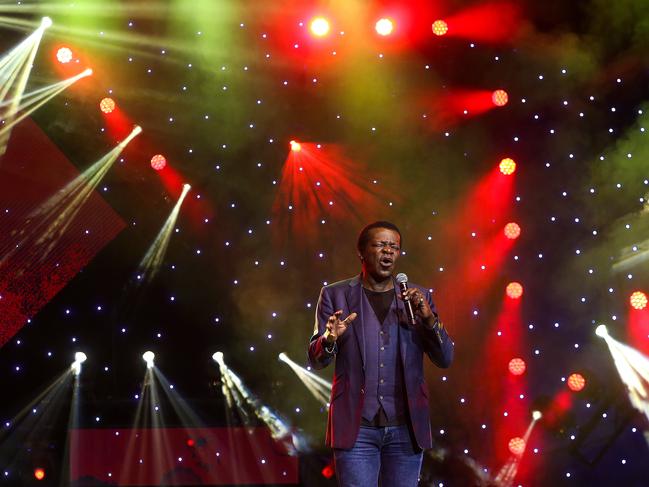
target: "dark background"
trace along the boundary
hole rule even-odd
[[[555,421],[540,421],[534,429],[516,480],[524,485],[642,485],[648,477],[645,417],[632,409],[605,343],[593,334],[595,324],[606,323],[613,337],[647,352],[649,328],[632,337],[629,295],[649,287],[646,263],[618,273],[611,268],[626,247],[646,241],[644,205],[649,176],[649,148],[644,130],[648,83],[649,7],[642,1],[451,2],[182,2],[50,2],[0,8],[0,47],[7,52],[49,15],[55,23],[43,37],[28,85],[28,92],[93,67],[94,75],[79,82],[32,114],[32,119],[80,172],[107,153],[134,123],[144,128],[96,189],[127,225],[0,350],[0,420],[10,421],[71,363],[77,349],[89,355],[81,376],[80,425],[96,427],[131,426],[145,368],[141,355],[146,349],[156,352],[156,365],[208,426],[228,426],[218,367],[210,358],[217,349],[254,394],[307,439],[303,478],[318,478],[329,457],[323,445],[326,412],[278,356],[281,351],[304,366],[318,293],[323,284],[352,276],[359,269],[354,247],[359,229],[370,220],[387,219],[401,227],[405,252],[399,267],[415,282],[432,287],[442,317],[456,344],[456,361],[447,372],[427,365],[433,434],[444,459],[427,460],[422,477],[434,470],[444,485],[467,485],[475,469],[495,476],[509,456],[507,441],[525,432],[532,409],[546,410],[566,389],[565,377],[582,372],[588,383]],[[182,207],[162,267],[152,281],[134,286],[138,266],[187,182],[193,186]],[[449,97],[499,88],[510,94],[507,106],[464,115],[447,107]],[[493,345],[506,300],[503,290],[510,280],[522,283],[525,290],[507,347]],[[42,445],[55,476],[60,474],[67,412],[42,424]],[[490,244],[509,220],[519,222],[523,232],[485,277],[463,270],[498,253]],[[518,161],[510,193],[491,183],[503,156]],[[313,39],[306,28],[310,18],[321,11],[331,19],[333,32],[327,39]],[[396,12],[398,36],[378,39],[372,25],[385,12]],[[297,156],[310,166],[293,194],[282,175]],[[433,36],[429,27],[435,18],[459,18],[445,37]],[[528,363],[525,375],[513,381],[505,364],[517,355]],[[120,122],[101,113],[98,102],[107,95],[117,102]],[[56,62],[56,49],[70,46],[79,62],[66,67]],[[16,463],[3,458],[3,468],[31,470],[32,449]],[[164,154],[169,167],[158,173],[148,165],[153,154]],[[302,155],[289,157],[289,140],[304,141]],[[12,210],[18,203],[0,195],[0,210]],[[103,222],[88,216],[85,226],[101,232]],[[327,181],[328,192],[313,190],[316,181]],[[467,35],[451,35],[454,25],[462,26]],[[164,424],[180,423],[170,411]]]

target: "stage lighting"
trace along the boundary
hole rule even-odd
[[[526,368],[526,364],[524,360],[520,358],[514,358],[510,360],[508,365],[508,369],[511,374],[517,376],[521,375],[525,372]]]
[[[137,282],[139,286],[145,283],[150,283],[162,267],[169,245],[179,214],[181,207],[191,187],[189,184],[183,184],[183,190],[178,199],[158,233],[156,237],[147,250],[139,264],[137,270],[138,279]],[[136,130],[140,127],[136,127]]]
[[[212,359],[218,363],[223,363],[223,353],[219,351],[217,351],[212,355]]]
[[[508,102],[508,95],[506,91],[501,89],[497,89],[499,90],[495,90],[492,94],[492,101],[496,106],[500,107],[505,106]]]
[[[69,63],[72,59],[73,58],[73,54],[71,49],[67,47],[63,47],[59,48],[56,55],[57,59],[60,63],[65,64]]]
[[[152,157],[150,161],[151,167],[157,171],[161,170],[165,167],[167,162],[165,157],[161,154],[157,154]]]
[[[645,293],[640,291],[634,291],[630,297],[630,304],[633,308],[637,310],[641,310],[645,308],[648,303],[648,299]]]
[[[572,373],[569,377],[567,382],[570,389],[575,392],[579,392],[585,387],[586,383],[585,378],[581,374],[577,373]]]
[[[286,362],[287,358],[287,355],[283,352],[281,352],[278,357],[280,361]]]
[[[100,102],[100,110],[104,113],[108,114],[113,112],[116,106],[115,102],[112,98],[106,97],[107,98],[103,98]]]
[[[376,22],[375,27],[377,33],[382,36],[386,36],[390,35],[393,31],[394,27],[393,21],[387,18],[381,18]]]
[[[35,479],[40,481],[45,479],[46,476],[45,471],[44,469],[39,467],[34,469],[34,477]]]
[[[143,360],[147,363],[147,368],[152,368],[154,364],[155,354],[151,351],[146,351],[142,356]]]
[[[330,479],[335,475],[335,471],[333,466],[331,462],[330,464],[326,465],[321,471],[321,475],[326,479]]]
[[[82,352],[76,352],[74,358],[75,356],[75,359],[71,366],[71,369],[74,375],[77,376],[81,373],[81,364],[85,362],[87,358],[86,354]]]
[[[516,239],[520,236],[521,230],[520,226],[517,223],[513,222],[509,222],[504,228],[504,233],[507,238],[512,240]]]
[[[132,135],[135,136],[139,135],[141,133],[143,129],[139,125],[135,125],[133,131],[132,130]]]
[[[92,75],[93,74],[93,70],[90,68],[88,68],[82,72],[81,75],[83,77],[87,77]]]
[[[600,325],[596,327],[595,332],[596,335],[603,338],[607,336],[608,336],[608,331],[606,326],[602,324],[600,324]]]
[[[514,173],[516,169],[516,163],[513,159],[509,158],[503,158],[500,163],[499,168],[502,174],[506,175],[510,175]]]
[[[292,140],[289,142],[291,150],[294,152],[299,152],[301,149],[301,145],[300,143],[293,140]]]
[[[649,358],[641,351],[616,340],[609,335],[604,324],[597,327],[596,333],[605,340],[620,378],[626,387],[626,391],[631,405],[637,410],[649,418],[649,398],[647,392],[647,385],[649,382]]]
[[[448,26],[446,22],[442,20],[436,20],[432,25],[432,30],[434,34],[438,36],[442,36],[446,34],[448,31]]]
[[[512,454],[519,456],[523,454],[525,450],[526,443],[524,439],[520,437],[516,437],[509,440],[508,447]]]
[[[537,421],[538,420],[542,418],[542,414],[541,411],[536,410],[532,412],[532,416],[533,420]]]
[[[509,298],[514,299],[519,299],[523,294],[523,287],[520,283],[516,282],[512,282],[507,285],[506,290],[506,294]]]
[[[328,21],[323,17],[315,17],[310,24],[310,29],[313,35],[318,37],[322,37],[328,34],[330,29],[330,25]]]
[[[51,19],[52,18],[45,16],[47,17],[43,17],[41,21],[41,28],[42,26],[45,30],[46,29],[53,25],[51,24],[53,23]]]

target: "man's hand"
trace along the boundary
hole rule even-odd
[[[339,319],[342,314],[342,310],[337,310],[334,314],[330,316],[326,324],[325,338],[328,343],[334,343],[338,337],[345,333],[349,324],[351,324],[357,316],[357,312],[353,312],[343,320]]]
[[[422,318],[426,322],[427,322],[435,317],[423,293],[417,288],[413,287],[407,289],[400,297],[405,300],[409,300],[411,302],[414,313]]]

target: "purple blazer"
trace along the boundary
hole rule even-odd
[[[365,391],[364,364],[365,360],[363,316],[361,309],[362,288],[360,276],[352,278],[323,287],[316,310],[314,334],[310,340],[308,353],[310,365],[316,369],[323,369],[336,357],[326,436],[326,442],[329,447],[347,449],[353,447],[359,431]],[[423,359],[425,353],[437,367],[446,368],[450,366],[453,356],[453,343],[444,329],[429,330],[419,322],[414,326],[408,326],[403,301],[398,299],[400,360],[402,360],[410,423],[420,449],[432,448],[428,399],[428,390],[423,373]],[[338,338],[332,355],[325,350],[324,334],[328,318],[338,309],[343,309],[343,319],[353,312],[359,314],[343,335]],[[433,312],[434,307],[429,291],[419,286],[410,284],[423,292]],[[399,287],[395,281],[395,293]]]

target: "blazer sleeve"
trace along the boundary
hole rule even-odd
[[[445,327],[439,321],[439,326],[435,326],[432,330],[421,324],[418,326],[423,340],[425,352],[433,363],[440,368],[448,368],[451,364],[453,360],[454,350],[454,346],[453,342],[446,331]],[[426,290],[425,295],[431,309],[437,317],[436,309],[430,292]]]
[[[320,294],[316,308],[315,315],[314,331],[309,343],[308,352],[308,361],[312,368],[317,369],[323,369],[331,363],[337,351],[337,342],[331,346],[327,345],[324,335],[326,328],[326,324],[330,316],[334,314],[333,304],[326,288],[323,287]]]

